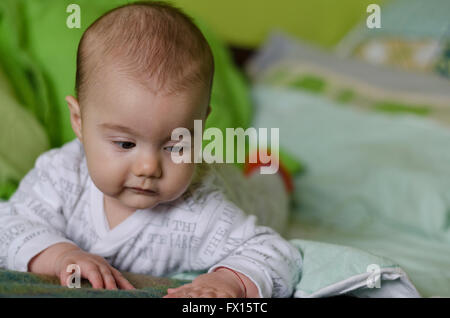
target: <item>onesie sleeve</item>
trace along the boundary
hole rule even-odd
[[[36,160],[35,167],[27,173],[21,181],[17,190],[8,201],[0,203],[0,267],[12,270],[23,271],[28,271],[28,262],[36,255],[51,245],[62,242],[74,243],[65,237],[66,220],[62,212],[63,198],[58,190],[59,184],[58,176],[62,169],[55,164],[59,159],[59,149],[54,149],[43,154]]]
[[[227,227],[219,226],[213,232],[218,236],[222,233],[226,233],[222,247],[215,252],[219,258],[218,262],[209,268],[208,272],[212,272],[217,268],[223,266],[230,268],[247,276],[257,286],[260,297],[266,298],[271,297],[291,297],[295,286],[298,282],[300,276],[302,261],[299,251],[277,233],[270,228],[257,225],[255,215],[247,216],[237,213],[235,222]],[[207,250],[216,242],[213,235],[209,242],[210,245]]]
[[[206,267],[209,273],[222,266],[230,268],[245,275],[254,282],[258,289],[260,297],[292,297],[295,285],[299,282],[302,265],[302,257],[299,251],[270,227],[262,226],[258,224],[257,216],[247,214],[227,197],[219,184],[211,177],[208,182],[204,183],[202,189],[198,189],[196,194],[202,197],[202,210],[201,221],[197,225],[198,234],[195,254],[192,260],[193,270],[200,270]]]

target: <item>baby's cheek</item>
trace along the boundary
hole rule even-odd
[[[194,164],[183,163],[179,164],[172,164],[168,171],[168,187],[171,189],[168,189],[171,193],[172,200],[176,199],[184,193],[188,187],[192,179],[194,171]]]
[[[124,178],[123,175],[126,171],[121,165],[119,160],[114,160],[108,156],[105,151],[105,154],[100,154],[95,158],[91,157],[88,164],[89,166],[89,172],[92,179],[99,189],[106,194],[113,196],[117,194],[120,190]]]

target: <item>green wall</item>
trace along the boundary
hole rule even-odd
[[[202,18],[212,26],[214,30],[228,42],[246,47],[253,47],[262,43],[271,28],[278,28],[297,36],[307,41],[329,47],[337,43],[354,24],[368,16],[366,9],[370,3],[384,4],[389,0],[280,0],[276,1],[260,0],[172,0],[173,3],[184,9],[187,13],[191,13]]]

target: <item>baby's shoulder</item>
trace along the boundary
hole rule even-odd
[[[222,177],[220,171],[223,168],[217,164],[210,164],[202,163],[196,166],[195,172],[191,182],[187,190],[184,194],[185,197],[191,197],[195,200],[219,193],[224,193],[226,186]]]
[[[240,197],[245,194],[247,186],[246,178],[241,170],[235,164],[216,163],[212,164],[203,164],[207,167],[201,167],[198,179],[192,185],[192,194],[195,195],[215,194],[220,193],[224,199],[231,201],[239,206],[241,203]]]
[[[65,144],[58,148],[51,149],[41,154],[36,160],[35,167],[39,170],[47,171],[53,174],[85,174],[87,171],[86,163],[83,146],[79,140],[75,139]]]
[[[242,178],[244,178],[242,173],[236,166],[228,164],[206,164],[204,163],[197,166],[193,179],[189,187],[179,199],[179,204],[188,204],[192,206],[196,205],[198,209],[202,209],[206,207],[210,208],[212,206],[220,206],[224,207],[230,204],[235,206],[234,210],[240,210],[235,212],[241,212],[239,199],[236,193],[241,187]]]

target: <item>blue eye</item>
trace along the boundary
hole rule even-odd
[[[173,146],[168,146],[170,147],[165,147],[166,150],[167,148],[169,152],[178,152],[178,154],[181,150],[181,152],[183,151],[183,147]]]
[[[131,142],[123,142],[117,141],[119,142],[113,142],[121,148],[124,149],[130,149],[136,146],[135,145],[135,144]]]

